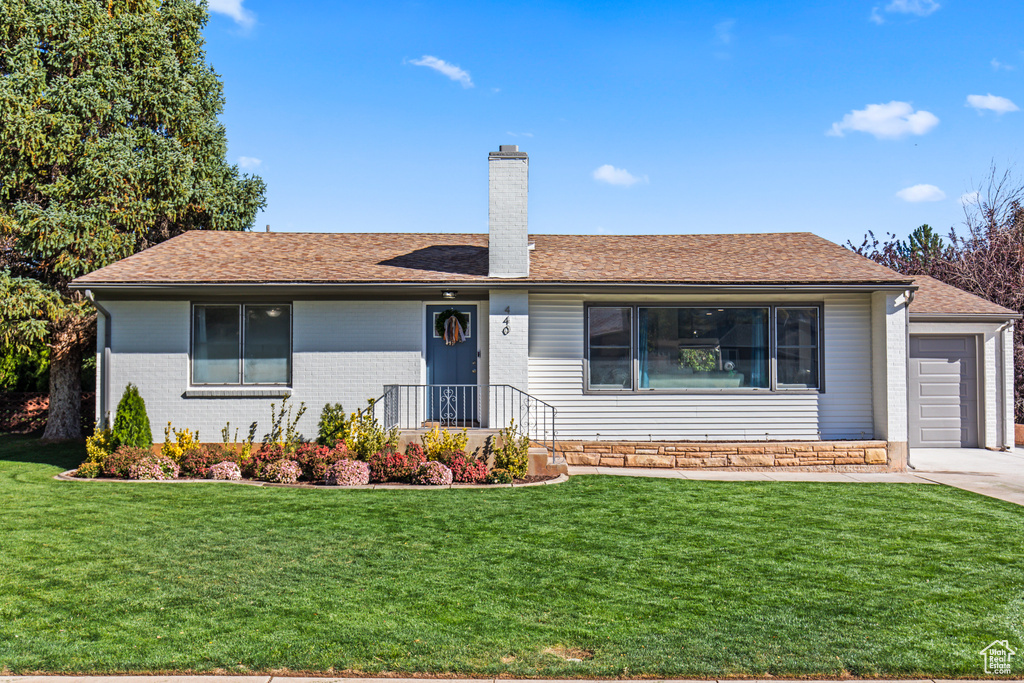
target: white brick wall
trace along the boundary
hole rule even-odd
[[[489,302],[489,383],[494,384],[508,384],[525,392],[529,387],[529,293],[520,291],[512,292],[491,290]]]
[[[422,306],[420,302],[370,302],[296,301],[293,305],[293,374],[291,403],[305,402],[308,409],[299,426],[306,438],[315,438],[318,418],[324,403],[341,402],[349,412],[365,405],[366,399],[379,396],[385,383],[420,383],[422,374]],[[257,439],[269,429],[270,403],[280,404],[281,398],[184,398],[189,376],[190,303],[186,302],[114,301],[103,303],[112,315],[112,354],[110,366],[111,411],[115,409],[126,384],[135,382],[146,402],[155,439],[160,442],[164,426],[171,420],[177,428],[199,429],[203,441],[220,441],[220,430],[228,421],[243,434],[252,421],[259,421]]]
[[[489,272],[492,277],[523,277],[529,274],[528,228],[527,223],[528,158],[501,158],[492,156],[489,161]]]
[[[908,323],[906,299],[903,293],[877,292],[872,295],[871,327],[872,331],[872,385],[875,438],[901,443],[908,442],[907,366],[908,360]]]

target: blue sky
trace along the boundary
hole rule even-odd
[[[207,37],[208,59],[225,83],[229,160],[265,178],[269,205],[256,222],[278,231],[485,232],[487,227],[487,151],[515,143],[531,155],[530,228],[533,233],[610,234],[811,231],[840,243],[860,240],[867,230],[903,235],[924,222],[945,232],[963,219],[962,197],[981,183],[993,161],[1004,169],[1020,162],[1024,114],[1024,11],[1018,1],[915,0],[772,2],[271,2],[267,0],[212,0]]]

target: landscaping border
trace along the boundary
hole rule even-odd
[[[536,482],[503,484],[476,484],[454,483],[447,485],[423,485],[392,482],[347,486],[334,486],[306,483],[287,484],[249,480],[224,480],[189,478],[190,479],[144,480],[122,479],[105,477],[87,478],[78,478],[70,475],[76,470],[74,468],[53,476],[54,480],[74,482],[95,482],[141,484],[202,484],[206,483],[217,484],[237,484],[260,487],[297,488],[323,490],[351,490],[356,489],[371,490],[375,489],[418,490],[467,489],[522,488],[564,483],[570,478],[568,474],[560,474],[554,479]]]

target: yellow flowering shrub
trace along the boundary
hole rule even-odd
[[[161,455],[168,457],[176,463],[180,462],[182,458],[186,453],[199,447],[199,434],[197,430],[194,434],[189,429],[177,430],[172,427],[172,423],[168,422],[164,430],[165,439],[161,449]]]
[[[421,439],[428,461],[437,460],[442,453],[453,451],[465,451],[468,443],[468,436],[466,428],[459,432],[450,432],[446,429],[435,428],[422,435]]]
[[[116,449],[117,445],[116,441],[109,426],[97,424],[92,435],[86,439],[87,462],[102,465],[108,456]]]

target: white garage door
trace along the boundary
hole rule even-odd
[[[910,366],[909,435],[911,447],[978,447],[978,387],[975,339],[969,336],[910,336]]]

